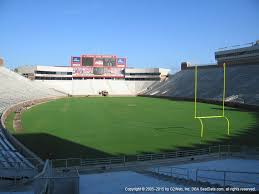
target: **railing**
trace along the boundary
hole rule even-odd
[[[196,169],[196,181],[206,182],[204,181],[206,181],[219,184],[225,187],[225,186],[229,185],[233,186],[237,186],[236,184],[243,186],[245,185],[256,186],[259,188],[259,173],[255,172],[234,171],[232,171],[214,170],[208,169]],[[247,180],[240,180],[241,177],[245,178]],[[249,178],[251,179],[252,178],[257,180],[249,180]]]
[[[160,165],[165,161],[169,163],[175,161],[190,161],[198,159],[217,157],[228,156],[232,155],[236,153],[238,154],[242,153],[247,154],[251,153],[255,156],[259,155],[259,147],[254,148],[250,149],[246,147],[227,145],[219,145],[217,146],[211,146],[207,148],[203,148],[192,150],[177,151],[164,153],[152,154],[143,154],[135,156],[134,158],[126,156],[112,157],[108,158],[90,159],[75,158],[65,159],[57,159],[50,161],[46,161],[45,165],[38,168],[43,170],[39,174],[32,178],[26,181],[23,180],[23,177],[17,177],[18,182],[23,184],[28,183],[34,182],[38,191],[34,192],[38,194],[46,193],[49,188],[50,181],[55,180],[67,177],[53,177],[52,167],[57,168],[57,170],[71,169],[63,172],[69,172],[73,169],[77,170],[83,169],[88,167],[93,170],[96,165],[99,169],[108,167],[113,165],[121,167],[125,167],[133,165],[138,165],[140,164],[145,166],[148,164],[155,165],[153,164]],[[221,181],[224,186],[230,183],[236,183],[249,184],[259,186],[259,183],[251,181],[243,180],[237,180],[229,179],[227,175],[232,174],[245,173],[254,176],[258,176],[259,181],[259,173],[245,172],[221,171],[206,169],[197,169],[193,176],[191,169],[186,168],[172,167],[157,167],[153,172],[173,177],[182,178],[188,180],[192,179],[194,181],[207,181],[214,179],[214,181]],[[205,175],[210,173],[220,173],[223,175],[221,177],[205,176]],[[77,175],[75,178],[78,179]]]
[[[48,187],[49,183],[49,179],[47,178],[43,179],[43,177],[49,177],[52,170],[48,160],[45,163],[43,168],[42,171],[35,176],[31,178],[28,179],[28,176],[24,175],[27,170],[29,173],[33,170],[30,168],[25,168],[21,169],[23,170],[21,174],[20,169],[15,168],[0,168],[0,172],[1,170],[13,170],[16,172],[12,175],[8,175],[8,178],[5,177],[7,176],[0,176],[0,181],[8,181],[5,185],[5,186],[7,190],[9,186],[11,190],[16,190],[16,188],[19,188],[27,184],[35,183],[34,186],[35,194],[46,194],[47,192]],[[32,173],[35,174],[36,172]],[[9,173],[11,172],[9,171],[8,171]]]
[[[26,184],[34,182],[34,190],[35,194],[44,194],[49,193],[49,181],[51,180],[48,178],[52,176],[52,168],[50,162],[47,160],[45,163],[43,168],[41,172],[32,178],[28,180],[22,182],[21,184]]]
[[[197,183],[201,182],[220,185],[224,187],[230,186],[243,187],[247,187],[247,186],[251,187],[251,186],[256,188],[254,189],[259,189],[259,172],[255,172],[233,171],[216,170],[212,169],[193,169],[178,167],[156,167],[149,170],[152,172],[160,175],[167,176],[174,178],[181,178],[186,180],[190,180]],[[193,174],[191,173],[194,172]]]
[[[174,167],[156,167],[158,168],[154,168],[152,171],[157,173],[160,174],[166,175],[172,177],[182,178],[189,179],[190,177],[190,173],[188,168]]]
[[[39,186],[41,186],[41,190],[39,189],[37,190],[41,192],[37,192],[36,190],[35,194],[40,194],[59,193],[69,193],[78,194],[80,193],[79,188],[79,179],[80,179],[78,170],[76,169],[71,169],[68,171],[55,171],[55,173],[50,173],[50,175],[46,176],[42,176],[37,178],[36,180],[39,182],[45,183],[47,182],[49,183],[45,185],[43,184]]]
[[[8,187],[12,188],[20,182],[26,179],[26,177],[20,176],[18,174],[14,176],[9,176],[7,180],[6,176],[1,176],[0,174],[0,182],[3,182],[1,183],[5,182],[5,188],[8,189]]]
[[[120,156],[122,157],[103,158],[95,159],[84,159],[78,158],[60,159],[56,159],[52,160],[52,165],[57,168],[60,167],[66,168],[73,167],[77,167],[94,166],[103,165],[120,164],[125,164],[126,160],[126,157],[124,156]]]
[[[79,173],[77,169],[62,172],[61,174],[57,174],[53,173],[53,169],[49,160],[47,160],[44,165],[43,169],[38,174],[31,178],[22,177],[16,176],[12,182],[8,183],[10,187],[10,189],[15,190],[17,189],[15,188],[20,188],[23,186],[28,185],[32,185],[33,187],[33,192],[36,194],[48,194],[52,192],[57,188],[55,187],[60,187],[68,189],[71,189],[66,193],[70,193],[79,194]],[[0,182],[3,177],[0,176]]]
[[[73,167],[78,168],[83,168],[88,166],[113,165],[120,164],[125,166],[131,162],[138,162],[151,161],[164,160],[168,159],[169,160],[174,159],[176,160],[181,159],[185,160],[187,158],[190,160],[194,159],[194,157],[202,157],[209,156],[209,158],[212,154],[219,157],[223,155],[227,156],[236,152],[239,153],[242,151],[242,147],[238,146],[226,145],[219,145],[217,146],[211,146],[207,148],[204,148],[192,150],[177,151],[164,153],[150,154],[142,154],[134,156],[122,156],[106,158],[88,159],[77,158],[59,159],[54,159],[51,161],[54,168],[69,168]],[[258,156],[259,154],[259,147],[258,149]]]

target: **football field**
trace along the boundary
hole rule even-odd
[[[230,143],[236,138],[246,134],[256,123],[256,114],[252,112],[226,107],[225,114],[229,119],[230,123],[230,136],[227,136],[227,125],[224,118],[204,119],[204,137],[200,138],[200,125],[199,120],[194,119],[194,102],[178,101],[157,98],[135,97],[79,97],[77,98],[64,98],[35,106],[22,113],[22,130],[18,131],[13,131],[15,137],[19,139],[22,143],[42,158],[95,157],[102,157],[120,155],[134,155],[144,153],[155,153],[173,150],[183,148],[190,148],[207,144],[225,144]],[[218,115],[222,110],[221,106],[202,103],[197,103],[197,110],[198,114],[209,115]],[[12,129],[10,120],[13,115],[11,114],[9,119],[7,119],[7,127]]]

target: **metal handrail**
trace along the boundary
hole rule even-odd
[[[49,175],[46,176],[46,174],[49,172],[47,171],[53,169],[51,168],[49,160],[46,160],[46,161],[42,170],[42,171],[35,176],[27,180],[22,182],[22,184],[26,184],[31,183],[34,181],[36,181],[40,179],[45,178],[45,182],[43,186],[41,187],[39,192],[36,193],[42,194],[47,193],[49,182]]]
[[[255,172],[241,171],[237,171],[223,170],[209,169],[196,169],[200,171],[216,172],[220,172],[233,173],[237,173],[244,174],[242,173],[247,174],[258,174],[259,176],[259,172]]]
[[[180,150],[172,152],[158,153],[140,154],[135,156],[135,160],[129,160],[132,161],[148,161],[164,159],[169,159],[185,157],[197,156],[201,155],[216,154],[221,154],[228,153],[228,154],[236,152],[236,147],[239,153],[240,151],[241,153],[241,146],[229,145],[220,145],[216,146],[211,146],[207,148],[202,148],[191,150]],[[125,156],[119,156],[117,157],[109,157],[105,158],[89,159],[78,158],[58,159],[53,159],[52,162],[55,167],[55,163],[58,166],[62,166],[62,163],[64,163],[63,167],[75,166],[79,166],[96,165],[100,165],[106,162],[108,163],[106,164],[114,164],[113,160],[117,160],[117,164],[120,160],[122,164],[128,162],[127,158],[129,157]],[[74,161],[77,161],[79,165],[70,165],[76,162]]]
[[[196,169],[196,180],[197,182],[199,178],[209,180],[223,181],[223,185],[226,186],[226,182],[241,183],[248,184],[259,185],[259,182],[255,183],[256,182],[252,182],[237,180],[232,180],[226,179],[226,177],[228,173],[237,174],[241,174],[258,175],[259,177],[259,172],[255,172],[241,171],[234,171],[224,170],[208,169]],[[216,178],[201,176],[198,175],[199,172],[210,172],[223,173],[223,178]]]
[[[238,183],[254,185],[259,185],[259,182],[248,181],[238,180],[232,180],[226,179],[227,175],[227,173],[240,174],[259,175],[259,172],[255,172],[239,171],[228,171],[212,169],[196,169],[196,180],[193,180],[197,182],[200,179],[210,180],[221,181],[223,182],[223,186],[225,187],[227,182]],[[191,169],[187,168],[177,167],[163,167],[162,169],[159,167],[155,168],[154,167],[152,171],[159,174],[165,174],[172,177],[177,177],[177,175],[185,176],[188,181],[190,178],[190,173]],[[218,172],[223,173],[223,178],[216,178],[200,176],[198,174],[199,171],[212,172]],[[183,170],[186,171],[182,173],[173,171],[173,169],[179,170]],[[166,169],[166,168],[170,170],[168,172]]]
[[[161,171],[161,168],[159,167],[155,168],[154,167],[154,172],[159,173],[157,174],[166,173],[167,175],[171,175],[169,176],[174,177],[173,175],[180,175],[186,177],[186,179],[190,179],[189,178],[190,173],[188,168],[176,167],[163,167]],[[183,173],[172,171],[175,170],[184,170],[184,172]],[[169,169],[169,171],[166,171],[165,168]]]
[[[66,168],[71,167],[82,167],[98,165],[107,165],[116,164],[120,163],[125,165],[126,163],[131,162],[151,161],[169,159],[174,159],[188,157],[207,155],[214,154],[221,156],[220,155],[225,154],[227,155],[232,154],[238,152],[242,152],[242,146],[230,145],[220,145],[216,146],[211,146],[207,148],[202,148],[191,150],[176,151],[172,152],[159,153],[155,154],[156,153],[142,154],[136,155],[134,158],[125,156],[112,157],[102,158],[93,159],[85,158],[87,159],[81,158],[56,159],[51,160],[52,163],[54,167],[62,167]],[[259,153],[259,147],[257,148],[256,146],[255,151]]]

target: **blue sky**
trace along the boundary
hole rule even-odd
[[[0,0],[0,54],[5,60],[8,67],[13,68],[17,66],[26,64],[31,65],[69,65],[70,55],[77,56],[83,54],[113,54],[127,58],[129,66],[138,67],[162,67],[169,68],[173,70],[179,69],[181,61],[189,61],[193,63],[209,63],[214,62],[214,52],[217,48],[250,42],[259,39],[259,0],[116,0],[44,0]]]

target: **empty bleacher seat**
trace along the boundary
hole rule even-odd
[[[15,104],[25,101],[44,98],[49,97],[54,97],[63,96],[65,95],[54,90],[50,89],[41,83],[38,83],[27,79],[22,76],[4,67],[0,67],[0,117],[4,110],[9,107]],[[17,151],[12,144],[8,141],[3,132],[4,128],[3,130],[0,125],[0,168],[34,168],[32,164]]]

